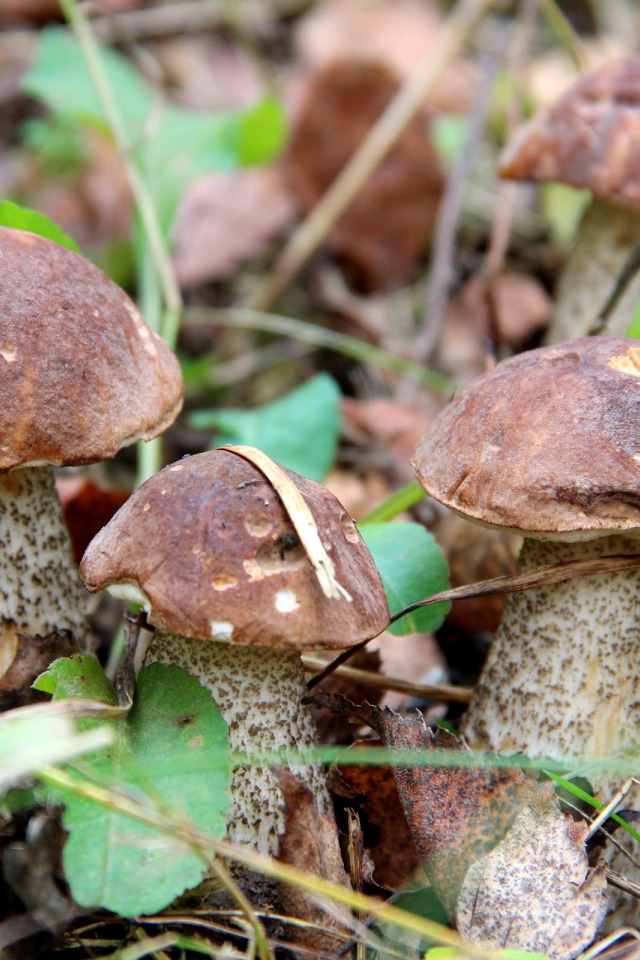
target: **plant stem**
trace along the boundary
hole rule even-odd
[[[412,377],[425,387],[443,393],[452,394],[457,385],[445,375],[400,356],[350,336],[309,323],[284,316],[241,308],[220,309],[204,307],[186,308],[184,315],[184,325],[209,325],[232,326],[254,329],[277,334],[337,351],[362,363],[369,363],[405,377]]]
[[[383,503],[358,522],[359,526],[372,523],[379,523],[391,520],[399,514],[409,509],[426,497],[426,492],[416,481],[412,481],[394,493]]]
[[[161,281],[165,302],[170,310],[180,310],[182,302],[179,288],[160,226],[154,200],[147,184],[131,154],[129,136],[114,99],[101,63],[99,48],[81,7],[72,0],[60,0],[64,15],[73,30],[84,56],[95,90],[112,132],[123,162],[154,263]]]

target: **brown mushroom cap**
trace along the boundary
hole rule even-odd
[[[640,57],[636,56],[607,64],[581,78],[553,104],[539,112],[520,129],[501,157],[499,168],[501,176],[513,179],[552,180],[591,190],[595,196],[640,210],[640,73]]]
[[[182,405],[182,379],[178,362],[172,352],[145,323],[130,298],[101,271],[82,256],[44,237],[0,226],[0,392],[0,473],[30,463],[73,464],[89,463],[113,457],[122,446],[157,435],[173,422]]]
[[[342,505],[327,489],[290,471],[284,471],[295,482],[313,514],[323,544],[335,566],[336,578],[348,591],[353,600],[325,598],[309,560],[272,486],[255,466],[229,450],[216,450],[189,457],[169,466],[142,485],[91,543],[81,564],[81,577],[92,592],[120,583],[137,585],[150,601],[149,621],[155,626],[190,637],[283,648],[343,648],[377,635],[389,624],[389,613],[385,593],[372,557]]]
[[[640,341],[612,336],[580,339],[523,353],[502,363],[461,393],[438,417],[417,448],[414,464],[419,481],[433,497],[469,518],[491,525],[510,528],[531,536],[562,539],[581,539],[640,527]]]

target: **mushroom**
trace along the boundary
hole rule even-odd
[[[390,622],[387,601],[374,561],[340,502],[322,486],[283,469],[309,508],[342,590],[333,597],[326,596],[294,526],[271,482],[255,465],[230,448],[199,454],[170,465],[142,485],[91,543],[79,568],[90,591],[105,590],[142,603],[155,630],[144,661],[182,666],[209,690],[227,723],[232,752],[249,757],[233,774],[227,832],[230,840],[251,846],[263,854],[277,855],[285,824],[280,785],[269,765],[277,755],[313,794],[321,813],[331,815],[330,799],[320,769],[309,756],[316,741],[313,717],[302,701],[306,691],[300,651],[346,648],[381,632]]]
[[[521,571],[578,559],[640,553],[640,340],[601,337],[580,339],[523,353],[503,362],[464,391],[439,415],[417,448],[414,464],[419,481],[433,497],[472,521],[524,534],[525,539],[518,563]],[[504,753],[522,751],[531,756],[558,758],[571,764],[576,760],[606,758],[638,742],[640,726],[640,620],[638,610],[640,567],[537,588],[510,595],[462,729],[473,746]],[[596,771],[591,781],[605,791],[612,779]]]
[[[555,318],[547,336],[552,343],[589,334],[600,309],[604,306],[635,242],[640,241],[640,110],[640,57],[635,56],[605,65],[583,76],[557,100],[539,112],[519,130],[501,157],[499,168],[502,177],[521,180],[556,181],[592,191],[593,199],[582,221],[573,250],[558,284]],[[640,297],[640,276],[636,276],[618,302],[607,322],[607,332],[612,335],[625,335]]]
[[[146,325],[128,295],[81,255],[43,237],[14,229],[0,228],[2,279],[0,283],[0,471],[0,677],[10,667],[18,649],[20,635],[46,636],[54,632],[71,631],[81,649],[90,650],[90,632],[85,616],[87,596],[80,582],[54,481],[53,466],[86,464],[113,457],[121,447],[163,432],[173,421],[182,403],[182,379],[176,357]]]

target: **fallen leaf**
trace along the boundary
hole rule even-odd
[[[455,922],[461,935],[488,950],[510,948],[545,954],[552,960],[571,960],[592,942],[607,912],[605,894],[606,880],[603,866],[590,872],[585,848],[586,824],[572,822],[554,803],[541,810],[535,802],[521,811],[506,837],[491,853],[470,867],[461,890]]]
[[[71,538],[75,561],[79,564],[90,541],[108,522],[129,497],[129,491],[119,488],[106,487],[84,476],[61,476],[56,479],[56,486],[63,508],[66,522]]]
[[[361,444],[369,449],[373,446],[389,454],[399,469],[407,465],[414,455],[416,446],[433,422],[433,416],[413,405],[401,403],[387,398],[379,398],[365,401],[343,396],[341,403],[341,407],[346,429],[356,431]]]
[[[402,807],[392,770],[388,765],[356,764],[349,763],[350,747],[329,771],[328,783],[331,790],[350,804],[361,814],[365,845],[374,866],[373,881],[381,887],[398,891],[420,866],[420,859]],[[356,740],[352,748],[366,746],[374,749],[382,742],[367,740]]]
[[[182,199],[173,231],[173,259],[178,279],[183,287],[188,288],[226,277],[241,264],[264,253],[270,241],[285,230],[293,218],[295,209],[294,201],[284,182],[279,167],[259,167],[225,174],[214,174],[201,177],[188,186]]]
[[[301,19],[294,33],[294,41],[297,53],[305,63],[317,68],[337,59],[355,59],[383,62],[403,81],[409,76],[438,40],[438,32],[444,20],[434,0],[396,0],[392,3],[372,3],[368,0],[334,0],[316,5],[309,14]],[[470,108],[475,86],[475,70],[468,61],[458,57],[447,68],[429,96],[429,105],[438,110],[466,113]]]
[[[443,185],[443,176],[436,153],[428,138],[428,114],[423,110],[408,123],[385,158],[363,185],[327,237],[327,245],[350,269],[355,286],[368,292],[387,288],[405,282],[414,272],[431,234]],[[290,183],[305,213],[310,211],[357,149],[398,91],[399,84],[393,72],[383,63],[341,59],[314,71],[306,78],[292,127],[290,143],[286,158]]]
[[[37,636],[18,635],[18,647],[14,659],[9,668],[0,678],[0,712],[12,709],[43,699],[41,695],[31,687],[37,676],[45,671],[54,660],[71,656],[78,651],[77,645],[69,631],[59,633],[55,632],[43,637]]]
[[[387,709],[381,710],[368,704],[354,705],[342,698],[333,698],[320,694],[313,698],[316,704],[340,710],[356,722],[370,726],[379,735],[385,747],[402,751],[401,760],[391,762],[401,803],[425,872],[449,914],[454,913],[460,888],[469,865],[486,854],[504,837],[521,809],[524,775],[518,768],[502,768],[483,763],[479,756],[473,764],[460,763],[466,756],[472,761],[472,754],[463,738],[458,738],[441,728],[429,729],[420,715],[404,718]],[[414,752],[421,765],[407,763],[406,751]]]
[[[279,860],[311,875],[321,877],[341,886],[349,886],[340,850],[335,820],[319,811],[312,791],[302,783],[288,770],[280,770],[278,777],[284,800],[285,831],[280,840]],[[346,932],[350,926],[349,915],[345,913],[343,922],[336,918],[335,906],[328,912],[317,900],[290,884],[280,884],[281,907],[285,914],[312,923],[313,927],[297,927],[293,936],[297,943],[313,947],[317,951],[335,952],[344,942],[331,935],[331,929]]]

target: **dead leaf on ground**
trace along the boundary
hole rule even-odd
[[[284,230],[293,218],[295,205],[277,167],[263,167],[201,177],[190,185],[183,196],[173,234],[173,259],[179,281],[183,287],[192,287],[228,276],[241,264],[262,254],[270,241]]]
[[[545,954],[552,960],[571,960],[592,942],[607,912],[605,895],[606,881],[603,866],[590,872],[585,848],[586,824],[573,822],[560,812],[554,802],[541,811],[535,803],[522,810],[506,837],[491,853],[471,866],[462,887],[456,917],[457,927],[462,936],[489,950],[510,948]]]
[[[319,744],[345,744],[351,741],[353,732],[352,728],[345,717],[333,711],[316,709],[312,703],[310,707],[315,719]],[[325,693],[349,695],[358,699],[364,699],[377,704],[383,692],[367,686],[358,684],[332,673],[322,683],[319,688]],[[379,653],[366,647],[358,651],[349,661],[349,665],[373,673],[380,673],[381,659]],[[322,669],[327,662],[326,658],[319,658],[316,670]]]
[[[368,704],[354,705],[342,698],[333,699],[319,693],[313,698],[316,703],[345,712],[356,722],[368,725],[379,735],[384,745],[392,749],[419,753],[424,762],[430,753],[441,765],[427,764],[412,766],[405,762],[391,763],[399,796],[425,871],[446,910],[453,915],[462,883],[469,864],[485,855],[504,837],[521,809],[524,774],[518,769],[478,765],[444,766],[443,761],[452,764],[456,754],[472,755],[463,738],[458,738],[441,728],[433,730],[426,727],[420,715],[404,718],[387,709],[381,710]]]
[[[341,403],[341,410],[343,417],[343,431],[352,432],[356,442],[368,449],[376,447],[389,454],[399,467],[405,467],[408,477],[410,473],[409,464],[414,455],[416,446],[433,422],[433,416],[414,405],[405,404],[386,398],[378,398],[365,401],[343,396]]]
[[[408,123],[387,156],[368,179],[328,235],[326,244],[350,269],[356,287],[368,292],[384,289],[407,281],[414,271],[431,235],[443,184],[443,175],[436,152],[428,138],[429,116],[423,110]],[[290,183],[305,213],[310,211],[357,149],[398,91],[400,85],[393,72],[382,63],[340,59],[318,69],[306,78],[292,126],[290,145],[286,157]]]
[[[420,866],[420,860],[401,804],[392,770],[388,765],[353,764],[349,763],[350,746],[330,770],[328,780],[330,790],[346,801],[350,801],[362,816],[362,823],[366,848],[374,866],[372,880],[379,886],[392,890],[399,890],[416,872]],[[374,748],[381,745],[381,741],[357,740],[352,746],[357,749],[364,746]]]
[[[285,832],[280,841],[279,861],[342,886],[349,886],[340,850],[336,825],[334,819],[319,811],[312,791],[298,781],[290,771],[280,770],[279,781],[284,799],[283,807],[286,820]],[[281,884],[280,889],[281,908],[285,914],[317,925],[327,930],[326,935],[315,928],[296,927],[292,938],[298,943],[310,946],[319,951],[331,951],[342,945],[343,941],[331,936],[331,929],[346,931],[350,926],[348,913],[344,913],[344,924],[335,917],[341,910],[332,908],[330,913],[307,894],[290,884]]]
[[[383,62],[403,80],[409,76],[436,42],[443,18],[436,4],[430,0],[397,0],[393,3],[372,3],[367,0],[334,0],[315,6],[311,13],[300,20],[294,34],[297,53],[305,63],[317,68],[335,59],[357,59]],[[438,110],[466,113],[470,107],[475,85],[475,70],[468,61],[457,58],[447,68],[429,96],[429,105]]]
[[[56,658],[67,657],[78,652],[77,644],[68,630],[60,633],[53,632],[43,637],[39,636],[18,635],[18,648],[12,663],[0,679],[0,711],[5,711],[46,699],[46,696],[31,689],[31,685],[40,673],[44,672]]]
[[[71,538],[75,561],[79,564],[90,541],[108,522],[129,497],[129,491],[120,488],[108,487],[97,483],[85,476],[63,476],[56,479],[56,486],[63,508],[66,522]]]

